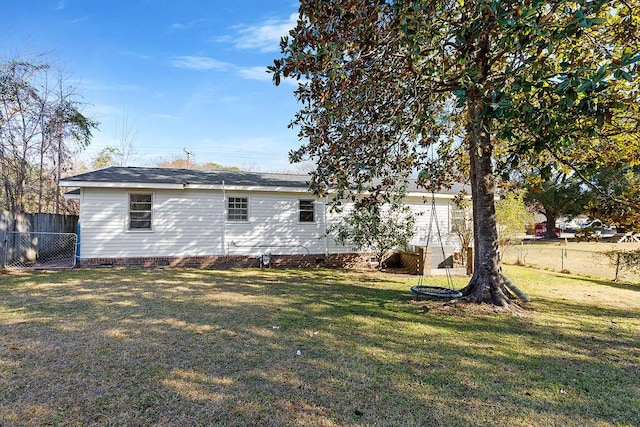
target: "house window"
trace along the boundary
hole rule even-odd
[[[228,212],[227,216],[228,220],[233,221],[248,221],[248,197],[228,197]]]
[[[455,233],[462,232],[467,226],[467,221],[466,214],[465,210],[455,207],[454,209],[452,206],[451,213],[451,229],[450,231]]]
[[[145,194],[135,193],[137,194],[129,194],[129,230],[152,230],[152,194],[149,193]]]
[[[299,200],[299,222],[315,222],[314,209],[314,200]]]

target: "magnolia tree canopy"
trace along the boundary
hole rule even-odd
[[[537,167],[543,175],[558,165],[580,175],[583,167],[605,165],[613,161],[640,162],[637,104],[638,98],[639,25],[637,1],[513,1],[301,0],[297,25],[281,42],[282,54],[270,68],[276,85],[285,77],[301,81],[295,95],[302,107],[291,121],[304,145],[290,154],[293,161],[312,159],[318,165],[311,175],[311,188],[321,195],[326,187],[338,189],[338,199],[351,189],[366,190],[370,200],[378,199],[401,185],[405,179],[415,173],[426,188],[437,188],[466,176],[471,184],[474,224],[474,274],[463,293],[468,301],[482,301],[508,307],[511,302],[508,290],[502,285],[494,202],[496,178],[515,169]]]

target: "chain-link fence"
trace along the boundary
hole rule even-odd
[[[2,255],[0,259],[6,268],[13,269],[47,269],[70,268],[74,267],[76,263],[77,237],[74,233],[21,232],[20,232],[8,232],[4,234]]]
[[[554,246],[521,244],[508,247],[502,255],[502,259],[505,264],[523,265],[548,270],[575,274],[583,276],[611,280],[617,279],[634,283],[640,283],[640,276],[639,272],[630,271],[621,265],[617,265],[615,257],[612,259],[603,252],[581,250]]]

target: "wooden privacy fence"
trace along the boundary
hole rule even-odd
[[[61,233],[75,233],[78,220],[78,216],[74,215],[62,215],[43,213],[37,213],[33,214],[25,213],[14,213],[7,211],[0,211],[0,233],[7,232],[38,232]]]
[[[30,258],[39,259],[54,253],[60,253],[60,246],[69,247],[70,236],[63,235],[73,234],[74,242],[78,217],[73,215],[61,215],[41,213],[34,214],[20,213],[14,213],[7,211],[0,211],[0,267],[12,264],[15,259],[23,259]],[[72,248],[74,253],[72,261],[75,265],[75,247]],[[37,254],[27,257],[23,254]],[[64,253],[70,252],[66,249]],[[22,254],[17,258],[17,254]]]

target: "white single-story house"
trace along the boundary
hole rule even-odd
[[[333,266],[355,266],[369,260],[366,254],[360,254],[350,248],[337,244],[326,232],[328,226],[339,219],[340,214],[331,211],[326,198],[316,198],[307,188],[308,176],[251,172],[207,171],[135,167],[111,167],[61,179],[60,186],[79,188],[67,195],[80,201],[79,238],[79,261],[81,266],[188,266],[207,267],[256,266],[258,257],[268,253],[272,264],[286,266],[307,266],[318,264]],[[431,220],[431,194],[416,187],[415,182],[410,182],[406,202],[418,215],[416,235],[412,245],[425,245],[427,238],[433,247],[440,244],[436,235],[428,236],[429,229],[437,229]],[[453,198],[461,189],[455,186],[451,191],[434,194],[439,228],[445,245],[459,245],[457,237],[451,232],[453,219],[456,214]]]

